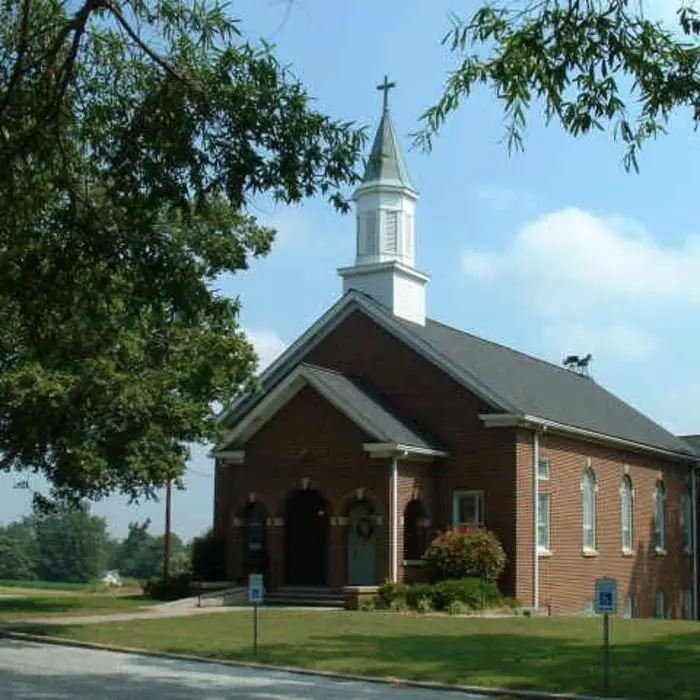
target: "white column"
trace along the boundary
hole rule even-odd
[[[536,428],[533,432],[533,608],[539,608],[539,564],[538,541],[539,500],[538,483],[539,445],[539,432]]]
[[[390,555],[391,559],[390,570],[390,577],[392,582],[398,582],[398,459],[395,455],[392,459],[391,469],[390,492],[390,506],[391,510],[390,519],[391,526],[390,533]]]

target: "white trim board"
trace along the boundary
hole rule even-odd
[[[445,453],[425,447],[405,445],[392,442],[389,436],[378,430],[375,423],[361,412],[347,406],[340,396],[317,378],[309,366],[301,363],[269,392],[243,417],[229,433],[223,445],[234,443],[244,444],[305,386],[309,386],[368,435],[374,437],[379,443],[364,443],[363,448],[373,456],[380,451],[386,452],[389,448],[395,453],[415,454],[417,456],[444,456]],[[229,455],[242,456],[242,450],[214,450],[214,457],[225,457]]]
[[[552,420],[530,415],[514,413],[496,413],[494,414],[480,414],[479,417],[487,428],[508,427],[520,427],[530,429],[550,430],[554,433],[569,435],[583,441],[613,445],[623,448],[671,457],[677,460],[681,460],[687,463],[700,460],[689,455],[659,448],[630,440],[600,433],[590,430],[557,422]]]

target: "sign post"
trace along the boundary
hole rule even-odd
[[[263,602],[264,592],[263,574],[249,574],[249,601],[253,606],[253,647],[254,655],[257,656],[258,650],[258,605]]]
[[[603,686],[605,691],[610,690],[610,624],[609,615],[617,612],[617,583],[616,579],[605,577],[596,579],[594,593],[594,603],[595,613],[603,615],[603,632],[604,636],[603,645]]]

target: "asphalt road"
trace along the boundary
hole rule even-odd
[[[398,688],[380,684],[340,681],[317,677],[163,659],[135,655],[0,639],[0,700],[233,700],[372,700],[486,700],[485,696],[445,691]]]

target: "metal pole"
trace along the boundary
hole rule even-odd
[[[610,688],[610,627],[609,614],[605,613],[603,617],[604,633],[604,656],[603,660],[604,674],[604,691],[608,691]]]
[[[254,602],[254,614],[253,618],[254,632],[254,655],[257,656],[258,652],[258,604]]]
[[[172,485],[171,480],[168,480],[166,487],[166,499],[165,522],[164,550],[163,569],[163,579],[167,579],[169,575],[169,565],[171,557],[172,544],[171,531],[171,517],[172,495]]]

